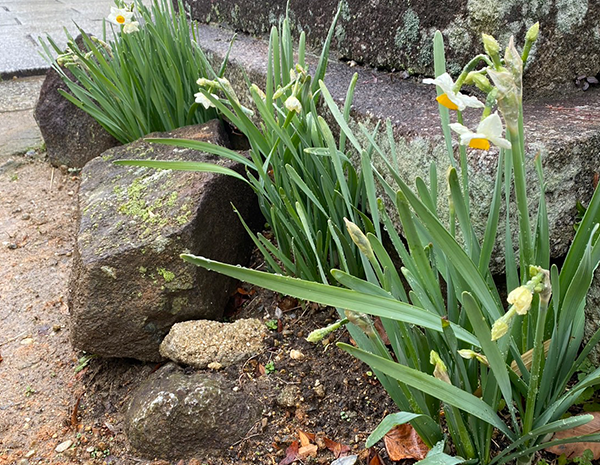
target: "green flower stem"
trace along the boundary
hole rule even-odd
[[[512,146],[511,151],[513,163],[514,182],[516,199],[518,210],[519,242],[520,250],[521,282],[527,281],[528,277],[528,265],[533,264],[533,255],[531,231],[530,220],[527,200],[526,183],[524,161],[524,152],[522,149],[522,142],[519,136],[519,128],[507,130]]]
[[[493,66],[492,62],[488,56],[484,54],[481,54],[476,56],[466,65],[456,81],[454,87],[454,91],[457,92],[460,90],[468,74],[475,69],[475,68],[482,60],[485,61],[488,66]]]
[[[523,436],[532,430],[534,419],[534,415],[539,385],[541,374],[542,358],[544,354],[544,349],[543,338],[547,313],[549,303],[547,299],[540,298],[539,307],[537,318],[533,351],[532,364],[530,372],[530,379],[528,388],[525,412],[523,423]]]
[[[459,146],[460,162],[461,172],[461,176],[463,191],[463,195],[467,214],[470,218],[470,207],[469,184],[468,167],[466,151],[466,147],[461,144]],[[457,111],[457,123],[463,124],[462,112]]]

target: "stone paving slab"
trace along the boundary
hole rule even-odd
[[[13,156],[25,153],[30,149],[41,147],[43,140],[33,115],[33,110],[37,102],[44,75],[11,80],[0,81],[0,167],[4,165],[7,159]]]
[[[0,0],[0,76],[5,79],[15,76],[23,76],[44,73],[49,67],[47,62],[40,54],[43,50],[37,38],[44,37],[48,34],[63,48],[66,44],[66,38],[63,30],[63,26],[74,36],[79,35],[75,23],[88,33],[98,35],[102,35],[102,20],[110,13],[110,7],[115,5],[113,0],[82,1],[78,0]],[[150,0],[144,4],[151,4]]]

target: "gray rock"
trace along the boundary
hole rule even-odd
[[[111,162],[120,159],[190,160],[217,163],[242,172],[240,165],[195,151],[138,141],[108,151],[84,166],[79,194],[79,229],[70,286],[71,336],[73,345],[90,353],[112,357],[129,357],[147,361],[161,360],[159,345],[174,323],[195,319],[219,319],[235,283],[231,279],[196,267],[180,259],[180,253],[191,253],[234,264],[245,264],[251,251],[251,241],[231,206],[232,202],[244,218],[251,220],[260,216],[252,190],[236,178],[208,173],[195,173],[117,166]],[[204,125],[191,126],[168,133],[157,133],[150,136],[175,137],[207,141],[222,145],[227,143],[227,135],[219,121],[215,120]]]
[[[42,135],[45,142],[49,161],[55,166],[65,165],[69,167],[81,168],[90,160],[107,150],[121,144],[112,136],[91,116],[70,102],[57,91],[60,90],[69,91],[58,72],[51,68],[46,72],[46,78],[41,88],[40,95],[34,114]],[[74,79],[73,75],[67,71],[71,78]]]
[[[415,75],[431,75],[433,71],[433,57],[432,38],[436,30],[442,31],[447,47],[448,70],[456,74],[474,56],[481,52],[481,32],[495,35],[501,44],[505,44],[513,34],[521,45],[529,27],[537,21],[541,24],[540,36],[531,54],[531,61],[525,85],[531,91],[550,93],[558,88],[577,91],[572,81],[579,75],[594,76],[600,72],[600,7],[597,2],[562,0],[554,2],[542,2],[535,0],[491,2],[483,0],[453,0],[441,3],[424,1],[400,2],[393,0],[344,0],[335,33],[334,45],[341,57],[371,67],[402,71]],[[207,23],[225,23],[234,30],[247,32],[255,36],[267,32],[285,16],[286,3],[278,0],[267,0],[257,9],[254,0],[215,0],[208,2],[185,0],[196,20]],[[301,28],[307,32],[307,40],[317,47],[324,41],[339,0],[326,0],[317,2],[292,2],[289,6],[292,28]],[[373,82],[373,87],[378,87],[378,82]]]
[[[215,321],[205,320],[189,321],[174,324],[169,333],[160,345],[160,352],[163,357],[170,359],[177,363],[191,366],[200,369],[205,368],[212,363],[216,363],[224,367],[248,358],[260,352],[263,346],[262,341],[266,333],[266,326],[259,319],[241,319],[231,323],[220,323]]]
[[[260,411],[257,404],[241,392],[235,392],[222,378],[199,373],[186,374],[173,364],[168,364],[153,374],[142,384],[134,392],[126,413],[126,432],[131,445],[140,455],[150,458],[178,459],[192,457],[207,457],[214,451],[227,448],[245,436],[259,417]]]

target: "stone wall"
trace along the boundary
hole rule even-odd
[[[493,35],[505,45],[512,34],[521,44],[528,28],[538,20],[541,24],[541,35],[532,52],[525,86],[539,94],[548,94],[557,89],[576,91],[573,80],[580,75],[594,76],[600,73],[600,2],[585,0],[505,0],[501,1],[479,0],[450,0],[443,2],[380,0],[342,0],[340,17],[335,32],[334,46],[341,58],[385,70],[405,71],[412,75],[432,75],[432,38],[436,29],[441,30],[446,40],[449,69],[456,74],[467,61],[481,50],[480,33],[485,32]],[[194,18],[203,23],[218,23],[227,25],[233,29],[255,35],[265,34],[285,16],[286,0],[184,0],[189,7]],[[294,27],[306,31],[309,43],[317,48],[326,36],[339,0],[291,0],[289,16]]]

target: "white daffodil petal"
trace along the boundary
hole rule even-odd
[[[460,99],[461,104],[460,105],[455,101],[459,107],[463,106],[463,109],[467,107],[472,108],[483,108],[485,107],[484,103],[483,103],[473,96],[469,96],[459,93],[455,95],[455,98]],[[449,96],[451,100],[453,99]]]
[[[493,113],[480,122],[476,131],[485,134],[495,137],[501,137],[503,130],[502,121],[497,113]]]
[[[469,134],[473,132],[465,126],[459,123],[451,123],[453,124],[449,124],[449,126],[452,130],[460,135],[465,134]]]
[[[500,148],[509,149],[513,148],[512,147],[511,142],[506,139],[498,137],[499,138],[491,137],[489,139],[490,142]]]
[[[193,95],[195,95],[195,102],[201,105],[206,109],[208,110],[210,107],[214,107],[213,103],[210,100],[204,93],[200,92],[197,93]],[[215,99],[219,97],[215,96],[217,95],[211,94],[211,97],[215,98]]]

